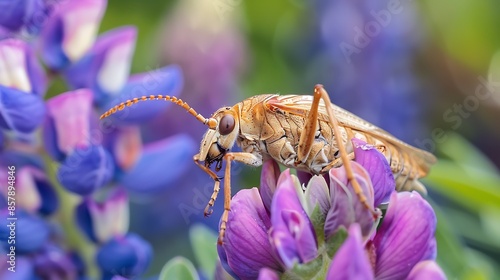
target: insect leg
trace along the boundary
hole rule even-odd
[[[254,166],[258,166],[262,165],[262,159],[253,154],[241,152],[231,153],[232,152],[225,154],[224,158],[226,161],[225,173],[224,178],[224,211],[221,220],[218,242],[220,244],[222,244],[227,224],[230,207],[231,193],[230,178],[231,162],[236,161],[241,162],[245,164]]]
[[[199,154],[196,154],[193,158],[195,164],[208,174],[214,181],[214,188],[210,200],[205,208],[204,213],[205,218],[211,214],[212,214],[213,210],[211,209],[213,206],[218,195],[220,188],[220,178],[211,170],[199,162]]]
[[[337,118],[335,116],[328,94],[322,85],[316,85],[314,89],[314,95],[313,104],[319,104],[319,99],[323,99],[328,114],[329,120],[331,124],[335,134],[337,144],[340,151],[340,155],[349,181],[352,185],[355,193],[358,197],[360,201],[366,208],[371,209],[375,219],[379,215],[374,211],[372,206],[369,205],[366,197],[363,193],[362,189],[355,177],[348,154],[341,138],[341,135]]]
[[[324,173],[328,171],[332,168],[338,165],[342,160],[342,158],[337,158],[326,166],[321,169],[320,173]],[[348,156],[349,160],[353,160],[355,158],[353,153],[354,152],[348,154]]]
[[[302,132],[300,136],[297,153],[297,158],[295,164],[297,165],[306,161],[312,148],[314,142],[315,134],[317,129],[318,123],[319,98],[314,98],[310,109],[306,118],[304,127]]]

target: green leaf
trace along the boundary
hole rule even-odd
[[[443,194],[453,200],[466,207],[471,211],[477,213],[481,207],[492,207],[496,208],[500,203],[500,194],[497,187],[500,186],[500,179],[494,174],[482,174],[479,176],[470,170],[465,170],[459,165],[453,162],[446,160],[439,160],[437,164],[433,166],[432,171],[424,181],[432,184],[433,189]]]
[[[199,277],[193,264],[187,259],[183,257],[177,256],[179,257],[175,257],[165,264],[160,273],[159,280],[179,279],[188,280],[199,280]]]
[[[316,204],[316,206],[313,211],[309,218],[310,218],[312,224],[317,238],[318,243],[318,247],[321,247],[325,242],[324,228],[326,216],[322,213],[320,209],[319,204]]]
[[[329,257],[332,258],[347,238],[348,234],[346,229],[342,225],[335,234],[329,238],[328,239],[326,243],[326,250]]]
[[[196,224],[190,228],[189,234],[190,240],[195,256],[196,260],[199,264],[200,268],[208,279],[213,279],[217,260],[218,260],[218,256],[216,248],[217,234],[206,226],[201,224]]]
[[[499,172],[498,168],[477,148],[459,134],[452,132],[447,132],[447,139],[445,143],[438,145],[438,151],[447,157],[461,167],[469,172],[474,173],[486,174],[486,175],[490,176]]]

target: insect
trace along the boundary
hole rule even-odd
[[[374,146],[386,156],[396,180],[396,190],[417,190],[425,193],[425,187],[417,180],[427,174],[431,165],[436,162],[436,158],[431,154],[402,142],[387,132],[343,109],[331,103],[328,94],[322,85],[315,85],[313,96],[303,95],[281,95],[272,94],[253,96],[231,107],[224,107],[217,110],[209,119],[199,114],[185,102],[175,97],[156,95],[145,96],[120,103],[103,114],[101,119],[140,101],[153,100],[163,100],[172,102],[182,107],[209,128],[202,139],[199,153],[193,157],[195,163],[214,180],[214,191],[204,211],[205,216],[210,215],[214,204],[220,190],[220,179],[216,174],[222,167],[222,161],[226,162],[224,177],[224,210],[221,221],[218,243],[222,243],[230,209],[231,191],[230,187],[231,163],[235,161],[254,166],[261,166],[264,160],[272,159],[288,167],[318,175],[325,173],[330,169],[344,164],[348,178],[361,202],[368,208],[370,208],[360,186],[354,176],[350,161],[354,156],[351,138],[358,138]],[[242,152],[231,152],[232,147],[236,144],[241,148]],[[210,168],[215,164],[214,171]]]

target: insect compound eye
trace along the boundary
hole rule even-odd
[[[219,125],[219,133],[222,135],[226,135],[232,132],[235,126],[235,120],[233,116],[228,114],[229,115],[224,115],[221,119]]]

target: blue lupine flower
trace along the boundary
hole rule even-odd
[[[117,187],[104,201],[100,202],[95,201],[92,197],[85,198],[76,209],[75,217],[76,221],[80,228],[87,236],[91,240],[97,243],[104,243],[116,236],[123,236],[128,232],[129,218],[128,197],[124,190]]]
[[[135,165],[124,173],[118,180],[128,190],[138,193],[153,193],[165,188],[167,186],[171,186],[175,184],[192,164],[191,158],[197,147],[196,143],[188,136],[181,134],[145,145],[140,156]]]
[[[11,245],[9,242],[10,236],[12,236],[12,229],[15,233],[15,242],[16,254],[27,254],[32,253],[40,249],[48,240],[50,232],[49,226],[46,221],[39,217],[28,213],[20,209],[16,209],[15,216],[10,215],[6,208],[5,209],[0,210],[0,216],[4,221],[8,221],[7,218],[12,217],[18,218],[12,223],[8,223],[7,226],[0,227],[0,241],[4,249],[8,252]]]
[[[148,267],[153,254],[151,246],[137,235],[131,233],[125,236],[113,238],[101,246],[97,254],[97,263],[104,273],[103,278],[106,279],[110,279],[114,275],[118,275],[126,277],[133,277],[142,274]]]
[[[131,75],[122,89],[120,89],[119,95],[115,96],[112,101],[101,108],[111,108],[116,105],[139,96],[148,96],[151,94],[157,94],[173,96],[178,96],[181,92],[183,85],[183,76],[180,67],[176,65],[172,65],[142,73]],[[116,113],[110,117],[112,121],[121,124],[134,124],[141,123],[154,117],[165,111],[165,109],[173,104],[170,102],[141,102]],[[173,110],[179,110],[177,108]]]
[[[34,279],[35,275],[35,269],[33,264],[29,257],[23,256],[15,256],[15,259],[11,260],[10,261],[10,257],[3,253],[0,257],[0,279],[19,280]],[[15,266],[15,272],[12,272],[12,270],[8,270],[8,268],[14,266]]]
[[[36,271],[36,275],[44,279],[77,279],[79,274],[78,267],[78,263],[75,262],[73,255],[65,251],[61,248],[53,244],[48,243],[38,252],[32,256],[32,262]]]
[[[22,208],[22,209],[32,213],[39,213],[43,215],[49,215],[58,209],[58,201],[52,185],[41,170],[34,166],[30,165],[26,165],[24,166],[18,166],[15,185],[16,189],[16,207]],[[0,175],[0,181],[4,182],[8,182],[8,172],[7,168],[1,167],[0,169],[4,173]],[[5,187],[0,189],[0,196],[3,195],[2,199],[7,202],[8,192],[7,184]]]
[[[41,55],[46,65],[51,69],[55,71],[64,69],[81,58],[92,46],[99,27],[100,22],[105,10],[107,2],[106,0],[65,0],[54,7],[54,10],[46,21],[42,30],[40,38]]]
[[[16,1],[2,0],[0,3],[0,26],[11,32],[17,32],[24,28],[28,30],[33,28],[38,27],[37,14],[41,10],[43,10],[44,6],[43,0],[24,0]]]
[[[329,185],[322,176],[313,176],[304,190],[300,185],[298,179],[287,170],[281,174],[275,185],[277,174],[276,164],[273,160],[263,165],[261,193],[256,188],[240,191],[233,197],[224,242],[218,249],[222,266],[230,273],[242,279],[258,278],[259,274],[275,277],[275,274],[285,277],[292,275],[314,275],[331,279],[350,279],[355,276],[361,279],[399,279],[407,277],[419,262],[436,259],[436,245],[434,235],[436,224],[436,217],[430,205],[415,192],[395,193],[394,188],[394,178],[388,176],[388,163],[375,148],[357,139],[353,139],[353,145],[356,150],[358,162],[352,162],[354,172],[372,209],[368,209],[360,202],[347,178],[343,166],[329,171]],[[378,220],[374,222],[372,211],[380,212],[374,203],[386,202],[387,193],[392,193],[387,211],[381,225],[377,228]],[[335,244],[342,241],[343,234],[347,234],[347,238],[339,248]],[[326,252],[329,256],[320,255],[316,252]],[[271,195],[271,210],[269,213],[269,201]],[[375,192],[379,196],[375,200]]]
[[[46,85],[47,81],[43,69],[34,55],[32,47],[22,40],[16,39],[5,39],[0,41],[0,85],[41,96],[45,95]]]
[[[81,148],[79,147],[75,148],[71,154],[63,161],[57,173],[57,177],[60,183],[69,191],[82,195],[88,195],[99,189],[111,181],[114,169],[113,161],[110,154],[100,145],[93,145]]]
[[[45,144],[48,150],[55,159],[63,161],[59,168],[57,176],[61,184],[69,191],[84,195],[89,194],[102,187],[112,179],[114,170],[114,165],[110,153],[99,144],[89,138],[90,132],[90,121],[93,116],[92,111],[92,96],[90,91],[82,89],[77,91],[64,93],[48,100],[47,103],[49,114],[44,126],[48,129],[45,132]]]
[[[83,58],[69,67],[64,74],[66,79],[72,88],[88,88],[92,90],[94,94],[94,100],[97,105],[104,105],[118,95],[126,83],[129,76],[132,56],[134,51],[137,34],[136,28],[132,26],[125,26],[107,32],[99,36],[92,48],[87,52]],[[136,91],[134,98],[140,96]]]
[[[45,114],[45,106],[41,97],[33,94],[28,94],[22,91],[0,85],[0,127],[4,129],[16,131],[16,132],[27,133],[33,132],[42,122]]]
[[[26,259],[19,259],[19,264],[24,264],[18,275],[28,277],[74,279],[83,275],[85,267],[76,255],[63,250],[60,243],[66,236],[55,236],[42,216],[51,214],[57,209],[58,201],[50,183],[41,171],[44,167],[36,153],[30,134],[43,122],[44,147],[51,158],[58,162],[56,178],[66,190],[85,196],[83,202],[77,209],[77,221],[85,233],[100,246],[96,258],[106,279],[114,275],[137,276],[143,273],[151,260],[152,250],[150,244],[133,234],[128,234],[128,198],[123,187],[138,192],[155,192],[173,183],[192,162],[190,156],[195,153],[195,142],[184,135],[176,135],[169,138],[149,140],[143,146],[141,131],[135,125],[159,114],[173,104],[166,102],[149,102],[129,108],[102,122],[98,122],[96,112],[123,101],[144,95],[156,94],[179,96],[183,83],[183,74],[178,66],[169,66],[130,76],[130,66],[137,34],[136,27],[121,27],[95,38],[106,6],[106,0],[30,1],[23,1],[1,4],[10,8],[0,11],[0,49],[0,127],[16,132],[10,134],[8,150],[1,154],[2,163],[16,164],[18,200],[16,241],[23,243],[16,248],[19,254],[30,254]],[[43,61],[52,75],[60,75],[73,90],[51,97],[44,105],[43,98],[45,93],[47,78],[32,49],[35,44]],[[104,192],[95,193],[109,183],[114,183],[106,198],[101,200]],[[0,235],[3,246],[8,239],[9,228],[1,228]],[[0,207],[5,208],[5,191],[2,184]],[[9,37],[31,39],[30,44]],[[148,173],[140,172],[152,163],[158,168],[147,168]],[[164,172],[169,163],[174,163],[171,172]],[[25,137],[21,144],[19,135]],[[5,219],[8,213],[1,212]],[[0,136],[3,144],[3,132]]]

